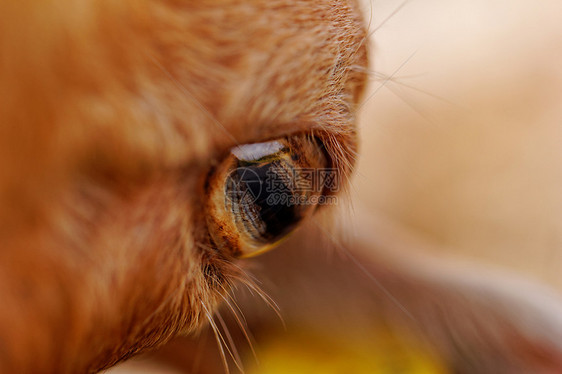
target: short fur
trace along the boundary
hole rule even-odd
[[[348,166],[354,145],[354,108],[364,84],[364,75],[350,67],[366,65],[365,29],[356,3],[346,0],[320,1],[203,1],[152,0],[140,1],[63,1],[55,4],[37,0],[0,2],[0,207],[0,293],[5,304],[0,310],[0,372],[51,372],[62,373],[93,372],[109,366],[147,348],[154,348],[178,333],[193,333],[213,312],[222,294],[227,293],[233,280],[244,277],[234,259],[209,247],[203,216],[199,214],[205,176],[231,146],[316,129],[335,141],[339,162]]]

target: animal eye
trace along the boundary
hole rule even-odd
[[[212,172],[207,182],[207,222],[211,239],[218,248],[240,257],[249,257],[263,252],[276,244],[295,228],[302,219],[312,214],[318,205],[325,202],[326,181],[332,181],[331,192],[337,172],[328,168],[328,161],[322,142],[311,136],[299,135],[268,142],[243,145],[233,148],[225,160]]]

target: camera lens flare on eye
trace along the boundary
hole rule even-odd
[[[208,179],[207,200],[207,222],[211,239],[218,248],[240,257],[249,257],[263,252],[272,247],[297,227],[302,220],[313,213],[326,192],[328,183],[337,182],[336,171],[328,168],[328,161],[321,142],[314,137],[299,135],[279,140],[238,146],[232,149],[230,154],[212,174]],[[331,185],[328,191],[334,191]]]

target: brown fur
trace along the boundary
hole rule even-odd
[[[320,128],[344,149],[353,149],[353,106],[357,101],[365,79],[351,67],[366,65],[363,25],[356,5],[349,1],[254,1],[63,1],[56,4],[35,0],[0,3],[0,207],[0,292],[4,305],[0,310],[0,372],[87,372],[102,369],[147,348],[158,346],[176,334],[194,332],[213,310],[234,279],[244,277],[235,260],[208,247],[204,220],[199,213],[204,181],[209,169],[234,145]]]

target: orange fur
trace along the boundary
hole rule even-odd
[[[27,0],[0,3],[0,238],[0,294],[4,302],[0,315],[0,372],[88,372],[100,370],[145,349],[158,346],[176,334],[196,331],[235,279],[243,276],[232,258],[208,248],[206,228],[199,212],[206,173],[232,145],[317,129],[336,141],[342,163],[354,150],[353,109],[364,84],[364,75],[351,67],[366,65],[365,34],[357,5],[348,0],[272,1],[181,1],[177,0],[49,2]]]

